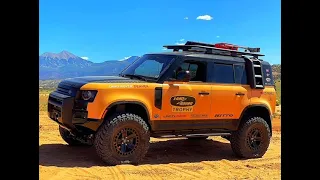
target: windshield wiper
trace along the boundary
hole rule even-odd
[[[127,77],[125,76],[130,77],[141,79],[145,81],[147,81],[149,80],[145,77],[140,75],[128,74],[124,74],[124,77]]]

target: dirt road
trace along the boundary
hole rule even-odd
[[[153,138],[150,148],[146,157],[142,164],[138,166],[128,165],[123,165],[112,167],[105,166],[96,155],[94,149],[89,147],[69,147],[61,138],[58,132],[58,126],[47,118],[46,111],[39,112],[40,120],[39,135],[40,133],[39,156],[40,179],[43,180],[84,180],[88,179],[96,180],[103,179],[110,180],[135,179],[139,180],[158,179],[185,179],[234,179],[280,179],[281,164],[280,159],[281,158],[280,151],[281,138],[280,131],[280,120],[275,118],[273,136],[270,146],[264,157],[260,159],[242,160],[235,157],[231,149],[229,142],[219,137],[213,137],[200,143],[189,141],[185,139],[157,139]]]

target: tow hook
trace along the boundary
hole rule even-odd
[[[84,144],[92,145],[93,143],[93,134],[88,135],[76,136],[73,136],[74,138]]]
[[[71,130],[64,127],[62,127],[68,130],[70,134],[70,138],[71,137],[76,140],[84,144],[92,145],[93,143],[94,135],[92,134],[87,135],[77,131],[78,130]]]

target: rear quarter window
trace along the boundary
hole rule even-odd
[[[233,66],[232,64],[226,64],[214,63],[213,73],[211,74],[214,76],[210,78],[213,79],[215,83],[223,83],[230,84],[235,83],[234,75],[234,71]]]

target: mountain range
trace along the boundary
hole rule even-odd
[[[138,56],[133,56],[120,60],[113,60],[107,61],[100,63],[96,63],[86,60],[67,51],[63,51],[59,53],[54,53],[46,52],[39,56],[39,80],[47,80],[62,79],[80,76],[108,75],[117,75],[126,67],[138,58]]]
[[[109,75],[118,75],[123,69],[136,60],[139,56],[132,56],[119,60],[111,60],[99,63],[95,63],[91,61],[86,60],[67,51],[63,51],[59,53],[54,53],[46,52],[39,56],[39,80],[59,80],[67,78],[80,76]],[[275,80],[281,80],[281,64],[276,64],[272,65],[272,69]]]
[[[66,51],[63,51],[59,53],[45,53],[39,56],[39,89],[55,89],[61,80],[67,78],[80,76],[109,75],[118,75],[123,69],[134,61],[140,57],[136,56],[133,56],[119,60],[113,60],[107,61],[100,63],[95,63],[84,59],[71,53]],[[281,102],[281,64],[272,64],[272,70],[275,81],[277,94],[277,99]]]

